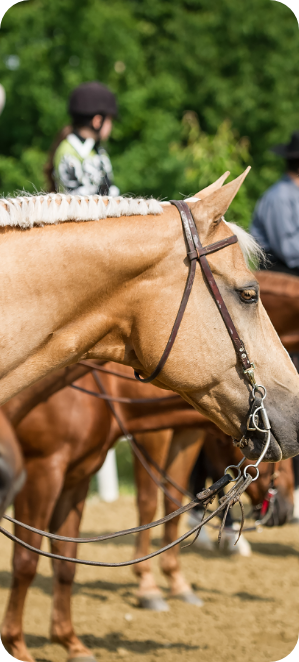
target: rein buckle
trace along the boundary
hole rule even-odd
[[[248,380],[250,384],[254,387],[256,384],[255,376],[254,375],[255,367],[254,363],[251,363],[250,366],[252,367],[243,370],[244,373]]]

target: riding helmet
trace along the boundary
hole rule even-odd
[[[92,117],[98,114],[108,116],[116,117],[118,110],[115,95],[104,85],[97,81],[83,83],[74,89],[70,96],[68,109],[71,116],[85,116]]]

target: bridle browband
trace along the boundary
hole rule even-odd
[[[170,335],[167,344],[158,364],[153,372],[146,378],[141,378],[138,372],[134,370],[135,378],[144,383],[148,383],[154,380],[159,374],[163,368],[167,360],[176,339],[191,292],[195,276],[197,262],[200,264],[210,290],[231,338],[244,373],[251,382],[254,372],[254,366],[250,361],[246,350],[233,322],[217,285],[206,256],[238,242],[238,237],[234,235],[204,247],[202,246],[196,226],[190,209],[185,201],[170,200],[171,204],[177,207],[181,217],[184,235],[188,246],[189,270],[187,281],[179,309]]]

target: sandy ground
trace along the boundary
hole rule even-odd
[[[196,551],[193,547],[182,552],[181,559],[185,575],[205,604],[202,608],[189,606],[173,599],[169,601],[170,611],[165,613],[148,612],[137,608],[135,593],[137,584],[131,568],[109,569],[79,567],[74,588],[73,607],[74,622],[77,633],[99,661],[116,662],[124,658],[133,662],[155,662],[158,658],[166,662],[259,662],[280,660],[290,653],[297,641],[299,628],[299,574],[298,569],[299,547],[298,524],[246,534],[252,545],[253,555],[249,558],[223,556],[217,550],[214,554]],[[27,643],[37,662],[65,662],[67,653],[60,647],[51,644],[48,637],[51,602],[51,569],[47,559],[41,559],[38,574],[27,599],[24,623]],[[102,504],[94,497],[87,502],[82,530],[86,534],[120,529],[137,524],[133,496],[123,496],[116,503]],[[80,556],[94,560],[120,561],[133,557],[133,536],[121,541],[81,546]],[[0,577],[0,619],[3,614],[9,590],[11,545],[7,539],[1,538]],[[167,584],[160,572],[158,560],[154,558],[153,565],[158,582],[167,598]],[[154,533],[153,548],[159,543],[158,534]]]

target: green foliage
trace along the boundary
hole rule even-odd
[[[187,143],[184,147],[180,142],[171,146],[170,151],[183,165],[184,169],[181,183],[184,191],[188,191],[192,194],[203,189],[218,178],[219,174],[229,170],[232,180],[241,174],[250,161],[248,139],[244,138],[239,140],[236,132],[232,130],[230,122],[226,120],[220,126],[214,137],[203,132],[200,128],[197,117],[193,112],[187,112],[183,119],[184,132]],[[237,222],[245,227],[249,225],[251,208],[247,187],[245,182],[227,214],[227,220]]]
[[[9,156],[0,156],[0,174],[1,190],[5,195],[14,193],[19,190],[29,191],[31,192],[36,191],[46,190],[46,182],[43,173],[47,155],[38,149],[29,147],[22,152],[19,159]]]
[[[28,0],[12,7],[4,17],[0,34],[0,80],[7,92],[7,105],[0,120],[0,187],[5,193],[14,189],[44,187],[43,164],[55,133],[67,122],[66,101],[70,90],[82,81],[98,79],[109,85],[119,98],[120,114],[109,144],[116,180],[122,191],[166,197],[190,193],[213,175],[217,177],[228,168],[238,173],[250,150],[252,168],[244,194],[238,196],[233,213],[246,224],[257,198],[280,174],[283,164],[268,151],[272,144],[286,140],[298,124],[299,61],[298,28],[295,17],[287,7],[271,0],[143,0],[84,0]],[[196,113],[202,133],[186,135],[186,126],[181,122],[187,111]],[[208,165],[201,164],[201,155],[210,154]],[[225,151],[225,132],[227,132],[230,147]],[[17,60],[11,60],[10,55],[18,56],[20,65],[14,69]],[[249,139],[239,141],[236,135]]]

